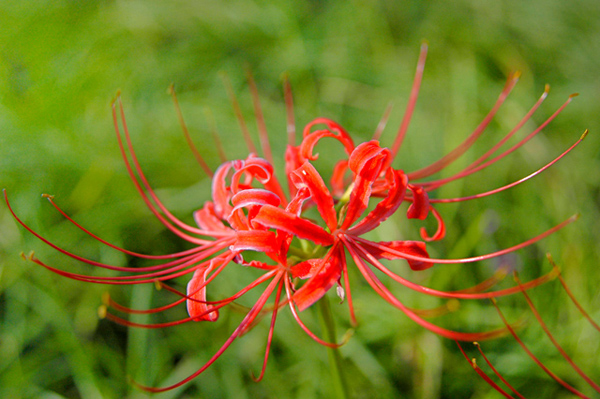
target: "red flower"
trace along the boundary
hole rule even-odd
[[[44,242],[68,256],[91,265],[123,272],[121,277],[100,277],[70,273],[47,265],[32,254],[30,260],[60,275],[87,282],[118,285],[127,284],[158,283],[180,297],[170,305],[150,310],[129,309],[105,297],[104,316],[125,325],[152,328],[166,327],[191,321],[217,321],[220,310],[259,286],[266,284],[261,295],[217,353],[200,369],[180,382],[164,388],[141,387],[149,391],[160,392],[175,388],[198,376],[216,360],[234,340],[252,328],[260,316],[267,312],[266,303],[274,295],[271,322],[263,367],[258,379],[264,374],[278,310],[287,304],[299,326],[318,343],[335,347],[341,344],[325,342],[310,331],[301,320],[298,312],[309,308],[335,285],[339,296],[347,300],[352,324],[356,322],[348,276],[354,267],[381,297],[419,324],[435,333],[454,340],[469,341],[488,339],[514,331],[509,324],[494,331],[467,333],[445,329],[425,319],[426,313],[407,307],[380,281],[375,272],[380,272],[406,287],[424,294],[443,298],[466,299],[495,298],[522,292],[556,277],[556,271],[508,289],[488,291],[495,283],[493,279],[465,290],[452,292],[440,291],[413,283],[390,270],[379,259],[404,259],[415,272],[430,268],[439,263],[468,263],[496,257],[519,249],[536,242],[575,220],[571,218],[529,240],[500,251],[471,258],[455,259],[431,259],[427,253],[426,242],[443,239],[445,232],[444,220],[434,205],[484,197],[526,181],[555,163],[577,145],[583,138],[542,168],[518,181],[498,189],[462,198],[434,199],[428,195],[439,187],[477,172],[506,156],[523,145],[560,113],[572,97],[538,128],[511,148],[492,157],[503,144],[523,126],[547,96],[548,89],[517,126],[495,146],[462,171],[449,178],[421,181],[443,169],[463,154],[484,131],[516,83],[519,74],[512,74],[492,110],[464,142],[440,160],[419,170],[407,173],[392,166],[407,129],[417,99],[427,48],[423,45],[406,114],[391,149],[381,147],[376,139],[356,145],[346,130],[334,121],[324,118],[315,119],[304,128],[301,145],[295,146],[291,92],[286,82],[285,90],[290,138],[285,155],[285,170],[290,191],[286,193],[274,171],[271,152],[254,84],[250,81],[265,159],[258,157],[234,98],[234,105],[251,154],[245,159],[225,162],[213,173],[193,146],[193,150],[203,168],[212,178],[212,199],[193,214],[197,227],[187,225],[173,216],[153,191],[141,168],[134,151],[119,97],[113,105],[113,116],[119,144],[127,170],[143,200],[158,219],[176,235],[196,246],[191,250],[160,256],[143,255],[119,248],[95,236],[68,216],[47,196],[51,203],[70,221],[92,237],[117,250],[140,258],[162,260],[163,264],[139,268],[113,266],[82,258],[55,245],[31,229],[15,215],[17,221]],[[433,236],[421,229],[422,241],[397,241],[373,242],[363,237],[395,213],[404,202],[408,202],[407,219],[426,219],[432,213],[439,225]],[[249,267],[262,270],[263,274],[238,292],[220,300],[207,300],[207,287],[227,267],[236,267],[239,274]],[[337,139],[347,155],[335,165],[329,188],[313,164],[318,157],[314,152],[315,145],[325,137]],[[161,324],[141,325],[126,320],[108,311],[109,308],[125,313],[153,313],[166,310],[186,302],[189,318]],[[162,282],[191,273],[186,293],[180,293]],[[270,261],[244,260],[249,251],[264,253]],[[321,221],[308,219],[304,212],[314,206],[319,213]],[[191,143],[178,107],[176,107],[187,139]],[[124,141],[119,126],[119,113],[124,133]],[[348,254],[355,264],[346,261]]]

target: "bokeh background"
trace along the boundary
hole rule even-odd
[[[128,179],[112,128],[110,102],[120,88],[139,159],[159,195],[176,215],[191,222],[191,213],[209,199],[210,183],[187,148],[166,88],[174,82],[188,124],[199,149],[213,169],[221,162],[210,135],[214,120],[229,158],[246,157],[245,149],[220,75],[228,75],[253,134],[257,133],[244,71],[250,69],[256,79],[280,172],[286,138],[281,76],[289,74],[295,97],[296,124],[301,127],[317,116],[331,117],[347,128],[358,142],[369,139],[388,103],[395,105],[381,142],[390,145],[404,112],[421,41],[431,44],[422,89],[410,130],[395,166],[410,171],[429,164],[461,142],[490,110],[510,71],[521,70],[521,80],[482,139],[442,177],[468,164],[510,130],[543,92],[545,83],[551,84],[550,96],[521,133],[521,137],[539,125],[574,92],[581,93],[554,122],[524,148],[485,171],[438,191],[440,198],[467,195],[495,188],[520,178],[545,164],[577,140],[586,127],[591,133],[580,147],[541,176],[496,196],[457,205],[438,206],[448,225],[447,239],[429,246],[431,255],[452,258],[482,254],[517,244],[580,212],[581,220],[539,243],[504,259],[460,266],[439,265],[425,272],[414,273],[398,261],[395,270],[416,282],[442,289],[461,289],[490,277],[502,263],[519,269],[526,280],[551,270],[544,253],[551,251],[573,291],[595,320],[600,320],[599,218],[600,3],[594,0],[557,0],[481,2],[473,0],[413,2],[388,1],[71,1],[4,1],[0,3],[0,186],[7,189],[13,208],[26,223],[68,250],[96,260],[123,266],[127,259],[81,233],[62,218],[40,194],[54,194],[57,202],[75,219],[110,242],[139,252],[166,253],[188,248],[151,216]],[[186,325],[165,330],[132,330],[98,318],[96,312],[105,291],[124,304],[148,308],[175,298],[150,286],[114,288],[69,281],[19,257],[32,250],[47,263],[69,271],[96,273],[46,246],[15,223],[4,204],[0,208],[0,398],[148,398],[128,383],[128,376],[148,385],[162,386],[187,376],[212,356],[243,317],[235,312],[224,312],[217,323]],[[476,375],[454,344],[417,326],[377,296],[355,273],[351,278],[360,324],[350,342],[341,349],[347,385],[355,398],[494,398],[501,397]],[[278,319],[270,362],[263,382],[253,383],[250,372],[259,372],[268,328],[267,319],[236,343],[208,370],[193,382],[156,398],[321,398],[334,396],[326,350],[306,336],[285,309]],[[600,336],[578,313],[555,280],[530,293],[557,339],[591,377],[600,381]],[[572,396],[540,371],[510,337],[484,344],[485,351],[502,373],[528,398],[567,398]],[[545,364],[588,395],[599,397],[565,363],[536,324],[521,295],[499,301],[508,318],[527,322],[519,332]],[[447,327],[476,332],[502,326],[489,302],[463,302],[460,311],[432,320]],[[421,222],[407,222],[402,211],[370,238],[382,240],[416,239]],[[390,283],[397,296],[413,307],[430,308],[444,304]],[[248,279],[242,274],[215,283],[214,296],[225,295]],[[332,298],[339,336],[348,328],[347,309]],[[156,322],[186,317],[183,306],[167,314],[134,320]],[[336,153],[321,145],[321,168],[329,171]],[[321,332],[317,314],[310,309],[302,316],[316,332]],[[476,356],[473,345],[464,344],[469,354]],[[185,288],[185,278],[171,285]],[[514,285],[510,276],[500,286]]]

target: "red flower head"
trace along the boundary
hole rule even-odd
[[[150,310],[135,310],[119,305],[107,296],[102,312],[105,317],[125,325],[152,328],[166,327],[192,321],[216,321],[221,310],[260,285],[263,291],[242,321],[211,359],[192,375],[173,385],[161,388],[141,387],[149,391],[160,392],[175,388],[198,376],[220,356],[234,340],[252,328],[267,311],[272,314],[261,378],[264,374],[278,310],[287,305],[302,329],[317,342],[332,347],[341,345],[323,340],[310,331],[300,318],[300,312],[310,307],[335,286],[339,296],[347,301],[351,322],[355,326],[356,320],[348,274],[359,273],[378,295],[417,323],[436,334],[459,341],[479,341],[515,332],[506,320],[503,327],[490,331],[470,333],[448,330],[425,319],[426,312],[410,308],[400,301],[377,276],[383,274],[407,288],[427,295],[451,299],[492,299],[525,291],[558,276],[557,269],[536,279],[506,289],[488,291],[498,280],[493,278],[473,287],[454,292],[440,291],[414,283],[390,270],[379,260],[406,260],[413,271],[418,272],[440,264],[475,262],[507,254],[536,242],[574,221],[573,217],[531,239],[500,251],[470,258],[456,259],[432,259],[427,253],[426,242],[443,239],[446,226],[435,205],[484,197],[524,182],[552,165],[575,147],[583,138],[542,168],[515,182],[498,189],[461,198],[430,198],[430,193],[442,186],[475,173],[508,155],[523,145],[554,119],[571,100],[573,95],[549,118],[534,131],[509,149],[497,154],[500,147],[526,123],[548,94],[548,88],[515,128],[478,159],[463,170],[448,178],[422,181],[446,167],[466,152],[484,131],[518,80],[518,74],[511,75],[491,111],[465,141],[441,159],[424,168],[408,173],[393,167],[395,158],[409,125],[419,90],[427,49],[423,44],[407,110],[392,148],[382,148],[377,140],[387,118],[387,112],[373,140],[356,145],[345,129],[331,119],[317,118],[305,126],[301,144],[296,146],[291,91],[286,81],[285,94],[288,113],[289,144],[285,153],[285,171],[289,188],[287,194],[274,170],[270,146],[254,83],[250,77],[250,86],[254,101],[264,159],[258,156],[233,95],[233,101],[250,153],[245,159],[225,162],[213,172],[192,145],[193,150],[203,168],[212,178],[212,198],[193,214],[197,227],[182,223],[169,212],[152,189],[138,162],[127,127],[120,98],[113,103],[113,116],[119,144],[127,170],[143,200],[156,217],[172,232],[196,246],[190,250],[161,256],[143,255],[119,248],[95,236],[68,216],[47,196],[51,203],[72,223],[101,242],[119,251],[139,258],[161,260],[162,264],[146,267],[117,267],[82,258],[55,245],[35,232],[15,216],[18,222],[43,241],[64,254],[90,265],[123,272],[122,276],[102,277],[76,274],[54,268],[31,255],[30,260],[63,276],[87,282],[115,285],[157,283],[180,297],[173,304]],[[375,242],[363,237],[391,216],[404,202],[409,203],[406,218],[423,220],[433,215],[439,226],[433,235],[421,230],[422,241],[393,240],[384,242]],[[243,275],[248,267],[261,270],[262,274],[239,291],[218,300],[206,300],[209,284],[228,267]],[[333,138],[343,146],[345,157],[336,163],[328,186],[313,163],[319,156],[313,152],[315,147],[322,138]],[[167,310],[184,302],[187,306],[189,318],[161,324],[140,325],[121,318],[108,310],[129,313],[153,313]],[[185,293],[180,293],[163,282],[188,274],[192,275]],[[321,220],[308,219],[305,212],[314,207]],[[247,260],[253,252],[265,254],[267,260]],[[191,142],[173,92],[179,117],[189,143]],[[501,392],[505,392],[474,366],[480,375]],[[123,135],[119,126],[119,115],[122,123]],[[266,305],[273,296],[273,306]]]

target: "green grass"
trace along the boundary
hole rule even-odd
[[[544,165],[577,140],[586,127],[591,132],[579,148],[539,177],[501,194],[472,202],[438,207],[449,226],[446,240],[429,245],[431,256],[454,258],[486,253],[517,244],[580,212],[580,221],[506,260],[519,266],[524,280],[551,270],[544,253],[551,252],[574,293],[596,321],[600,320],[599,221],[600,5],[595,1],[412,2],[384,1],[178,1],[1,2],[0,7],[0,180],[20,218],[46,237],[77,254],[108,263],[124,265],[128,259],[79,232],[39,196],[47,192],[80,223],[114,244],[142,252],[169,253],[186,247],[148,212],[129,180],[113,133],[110,103],[120,88],[136,149],[148,177],[171,211],[185,220],[209,198],[210,183],[187,148],[166,89],[173,82],[194,140],[213,169],[220,163],[205,110],[213,115],[229,159],[245,157],[246,151],[220,75],[228,74],[253,134],[256,128],[244,71],[251,69],[258,86],[280,173],[286,141],[282,75],[288,73],[294,92],[296,119],[299,128],[319,115],[335,119],[359,142],[369,139],[390,100],[395,106],[381,143],[390,146],[408,98],[420,45],[425,38],[430,46],[422,89],[408,137],[395,166],[408,172],[430,164],[462,141],[490,110],[511,70],[522,71],[520,82],[482,139],[445,174],[475,159],[513,127],[550,83],[551,94],[522,133],[533,131],[574,92],[581,93],[554,122],[524,148],[485,171],[440,190],[439,197],[470,195],[512,182]],[[122,303],[147,307],[166,303],[174,297],[151,287],[109,288],[67,280],[19,257],[32,250],[40,260],[67,271],[94,273],[48,247],[16,224],[5,206],[0,206],[0,398],[146,398],[128,383],[128,376],[149,385],[165,385],[190,375],[216,351],[242,319],[240,314],[224,311],[218,323],[186,325],[165,330],[129,330],[96,316],[104,290]],[[501,397],[474,373],[453,343],[421,329],[375,294],[356,272],[351,278],[360,324],[349,343],[342,350],[345,378],[354,397],[453,398],[494,398]],[[270,362],[263,382],[253,383],[249,372],[259,372],[268,329],[267,319],[236,343],[205,373],[185,387],[155,397],[160,398],[312,398],[333,396],[327,351],[304,334],[285,308],[278,320]],[[600,381],[600,334],[587,325],[555,281],[531,291],[537,306],[563,346],[593,379]],[[528,398],[568,398],[569,394],[541,372],[511,338],[503,338],[483,346],[498,368]],[[555,372],[592,397],[597,397],[568,366],[542,334],[521,297],[502,299],[501,306],[512,321],[524,316],[530,324],[519,332],[534,351]],[[439,266],[418,275],[399,265],[408,279],[449,291],[472,285],[490,276],[499,262],[489,261],[463,266]],[[463,303],[461,311],[435,320],[446,327],[472,331],[501,326],[489,302]],[[399,215],[381,227],[376,239],[417,238],[416,224]],[[393,285],[392,291],[413,307],[434,307],[440,303]],[[331,298],[339,336],[348,328],[346,307],[337,305]],[[184,306],[162,317],[146,318],[154,322],[186,316]],[[318,313],[308,310],[303,318],[320,332]],[[323,156],[319,164],[324,171],[331,167],[331,157]],[[215,295],[226,295],[230,288],[216,284]],[[241,284],[243,277],[231,275],[232,284]],[[469,354],[476,356],[474,347],[466,343]],[[185,278],[173,284],[184,288]]]

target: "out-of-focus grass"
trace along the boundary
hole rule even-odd
[[[280,75],[287,71],[293,86],[298,127],[318,116],[330,117],[345,126],[358,141],[369,138],[389,100],[395,107],[382,141],[389,146],[406,104],[420,42],[426,38],[431,45],[422,91],[405,145],[395,166],[410,172],[439,158],[469,134],[493,104],[510,70],[522,70],[522,79],[480,143],[456,164],[467,164],[512,128],[550,82],[552,94],[524,130],[529,132],[555,110],[573,92],[582,93],[536,140],[488,170],[442,190],[440,196],[465,195],[491,189],[522,177],[556,156],[589,127],[591,133],[581,147],[547,172],[524,185],[485,200],[438,207],[448,222],[447,239],[430,246],[432,256],[464,257],[500,249],[525,240],[579,211],[583,217],[575,224],[511,258],[527,279],[550,270],[544,252],[552,251],[572,289],[596,320],[600,320],[598,229],[600,77],[600,5],[595,1],[416,2],[376,1],[225,1],[173,1],[3,2],[0,6],[0,180],[19,216],[39,232],[73,252],[104,262],[123,265],[127,259],[80,233],[39,196],[49,192],[78,221],[112,243],[141,252],[168,253],[184,247],[151,216],[129,182],[112,131],[109,102],[121,88],[131,131],[145,171],[170,209],[185,220],[208,199],[209,183],[186,147],[165,89],[174,81],[188,125],[212,168],[219,163],[204,109],[210,107],[230,159],[246,154],[218,72],[227,72],[251,124],[253,112],[243,73],[250,67],[258,84],[279,168],[286,139]],[[189,375],[211,356],[240,321],[240,315],[225,312],[215,325],[188,325],[167,330],[130,330],[97,318],[95,310],[105,289],[121,302],[139,306],[159,305],[172,298],[149,287],[119,288],[86,285],[56,276],[19,257],[20,251],[35,250],[36,256],[59,268],[90,273],[17,227],[4,205],[0,210],[0,398],[146,397],[127,384],[127,375],[145,384],[164,385]],[[351,277],[360,323],[353,339],[341,350],[346,362],[345,374],[355,397],[478,398],[499,397],[470,369],[453,344],[414,325],[370,290],[357,275]],[[329,397],[332,393],[325,349],[310,340],[284,310],[276,328],[274,347],[264,382],[255,384],[249,375],[260,367],[268,327],[266,321],[231,347],[207,372],[186,387],[155,397],[255,398],[260,397]],[[531,293],[561,343],[596,381],[600,380],[599,337],[582,319],[555,281]],[[570,395],[540,372],[510,338],[484,345],[497,367],[528,397],[559,398]],[[408,278],[443,289],[466,287],[491,275],[498,262],[490,261],[466,266],[441,266]],[[435,321],[465,331],[498,327],[500,322],[487,302],[464,303],[461,311]],[[549,367],[590,395],[590,391],[555,352],[534,322],[520,333]],[[416,238],[416,225],[399,216],[380,228],[380,239]],[[500,301],[512,321],[527,313],[523,300],[519,297]],[[392,290],[414,307],[431,307],[440,304],[399,288]],[[317,316],[308,311],[304,318],[318,331]],[[345,307],[339,306],[340,331],[346,328]],[[223,285],[215,287],[214,296],[231,292]],[[164,317],[184,317],[183,307]],[[243,282],[242,276],[232,276],[232,284]]]

